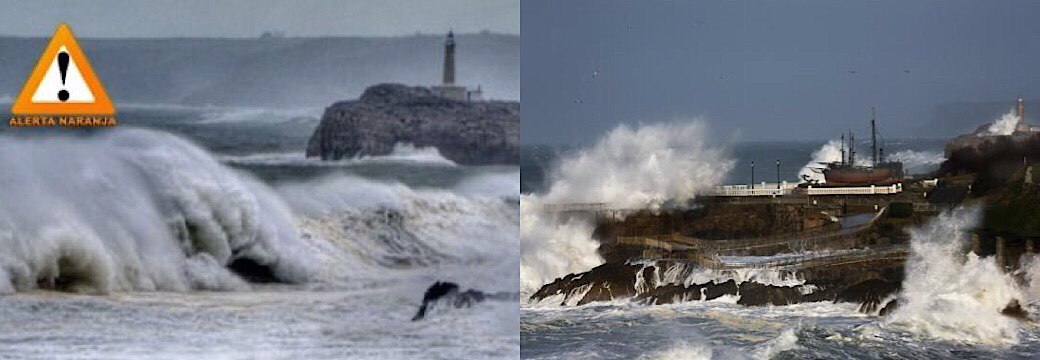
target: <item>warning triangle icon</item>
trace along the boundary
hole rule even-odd
[[[58,27],[12,106],[11,113],[19,115],[31,114],[48,115],[75,114],[108,115],[115,114],[116,110],[102,85],[66,23],[61,23]]]

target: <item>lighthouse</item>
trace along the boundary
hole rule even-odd
[[[1020,96],[1017,100],[1016,112],[1016,116],[1020,122],[1024,120],[1024,100]]]
[[[455,59],[456,43],[453,31],[449,31],[444,46],[443,68],[442,83],[437,86],[433,86],[432,90],[439,96],[453,100],[460,101],[480,101],[483,93],[479,87],[475,90],[469,90],[463,86],[459,86],[455,84]]]
[[[449,31],[445,44],[444,55],[443,78],[443,86],[453,86],[455,81],[455,44],[453,31]]]

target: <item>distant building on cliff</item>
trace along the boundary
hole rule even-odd
[[[443,75],[442,84],[438,86],[433,86],[432,89],[437,95],[446,98],[459,101],[482,101],[482,92],[479,86],[476,90],[470,90],[463,86],[455,85],[455,42],[453,32],[449,31],[445,45]]]

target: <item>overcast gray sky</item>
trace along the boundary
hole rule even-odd
[[[883,133],[889,137],[926,135],[940,102],[998,100],[1012,104],[1018,94],[1033,100],[1040,96],[1040,1],[805,1],[648,2],[524,0],[521,10],[523,31],[521,45],[522,142],[529,143],[590,142],[621,123],[655,122],[706,116],[714,133],[725,138],[737,133],[740,139],[824,139],[838,136],[843,128],[852,128],[861,134],[867,130],[870,107],[876,105]]]
[[[30,1],[0,0],[0,35],[44,37],[51,36],[58,22],[68,22],[78,37],[253,37],[265,31],[284,31],[287,36],[388,36],[413,34],[417,31],[427,33],[442,33],[450,27],[459,32],[476,32],[484,30],[501,33],[519,34],[519,0],[299,0],[295,1],[263,0],[156,0]]]

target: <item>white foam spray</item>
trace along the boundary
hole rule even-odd
[[[908,259],[899,308],[884,321],[882,326],[908,331],[923,336],[959,342],[996,344],[1017,342],[1019,326],[1018,320],[1003,315],[999,312],[1013,300],[1022,299],[1022,293],[1010,275],[1004,273],[998,268],[994,258],[979,258],[972,253],[966,254],[968,231],[977,225],[981,211],[975,207],[944,213],[920,229],[911,230],[911,257]]]
[[[821,168],[823,163],[837,162],[842,160],[841,150],[842,146],[841,140],[833,139],[823,145],[817,150],[812,153],[811,159],[799,172],[798,177],[802,181],[807,178],[814,181],[821,183],[825,180],[823,175],[813,170],[815,168]]]
[[[1015,109],[1013,108],[993,122],[981,135],[986,136],[1011,135],[1014,131],[1020,120],[1018,116],[1015,115]]]
[[[310,258],[298,249],[291,213],[270,190],[255,180],[223,167],[203,150],[177,137],[152,131],[120,129],[93,137],[5,138],[0,141],[0,152],[9,155],[0,157],[0,188],[8,189],[0,193],[0,292],[35,288],[39,284],[62,282],[96,291],[139,290],[237,289],[242,286],[224,266],[243,257],[270,268],[280,280],[298,282],[310,278]]]
[[[561,161],[552,176],[551,186],[546,194],[521,196],[521,293],[528,295],[544,284],[566,274],[587,270],[603,262],[597,253],[598,243],[590,237],[594,228],[586,219],[549,213],[543,208],[547,204],[582,203],[606,203],[610,206],[633,208],[655,208],[667,201],[684,201],[692,198],[697,192],[718,185],[735,163],[724,156],[722,149],[710,146],[706,141],[707,135],[702,121],[684,123],[666,123],[640,126],[636,129],[623,124],[611,131],[595,145]]]
[[[901,150],[885,157],[893,161],[903,162],[904,170],[908,173],[920,174],[935,170],[946,160],[943,153],[936,151],[925,151]]]

